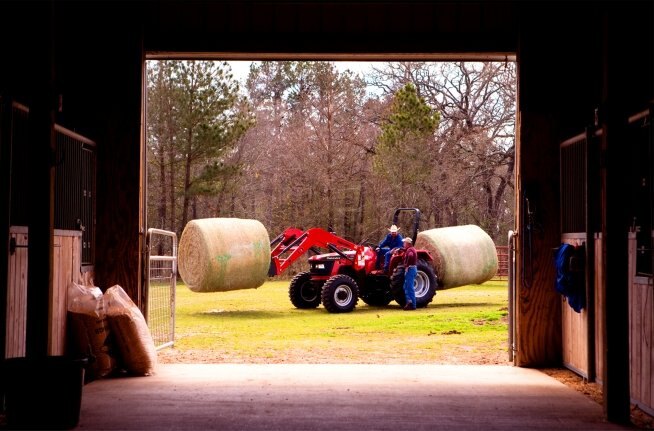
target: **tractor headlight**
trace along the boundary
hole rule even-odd
[[[314,264],[314,268],[317,269],[324,269],[325,267],[326,266],[322,263],[316,263],[318,264]]]

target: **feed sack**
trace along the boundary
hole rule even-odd
[[[270,263],[270,242],[267,230],[260,221],[249,219],[227,218],[192,219],[186,225],[181,236],[178,251],[178,272],[189,289],[195,292],[210,292],[257,288],[267,280]]]
[[[84,357],[91,355],[93,359],[86,370],[85,377],[85,383],[108,375],[116,368],[116,362],[111,348],[110,325],[107,318],[105,301],[101,289],[96,286],[86,286],[73,282],[69,283],[67,297],[67,352],[73,357]]]
[[[130,298],[120,285],[114,285],[106,290],[104,295],[107,305],[107,315],[115,341],[119,350],[122,364],[128,372],[138,375],[150,375],[154,373],[157,362],[157,354],[154,342],[144,317],[137,305]]]
[[[445,288],[457,287],[469,284],[479,284],[489,280],[496,274],[498,267],[498,259],[494,242],[486,232],[476,225],[463,225],[441,228],[437,228],[419,232],[416,239],[415,248],[429,251],[434,261],[434,268],[439,281],[439,285]]]

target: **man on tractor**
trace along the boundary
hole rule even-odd
[[[390,259],[394,249],[403,247],[403,238],[401,234],[399,234],[399,228],[394,224],[388,229],[389,232],[376,249],[377,255],[377,267],[378,269],[383,257],[384,267],[383,265],[384,272],[388,272]]]

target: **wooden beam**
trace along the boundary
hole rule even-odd
[[[618,50],[622,48],[617,39],[618,31],[613,16],[617,11],[605,11],[603,19],[604,30],[603,51],[603,112],[600,113],[604,123],[602,141],[603,163],[601,167],[604,193],[602,215],[602,231],[605,260],[604,311],[605,320],[604,349],[604,383],[603,388],[605,414],[610,422],[630,424],[629,361],[628,280],[628,257],[627,250],[628,216],[625,210],[628,206],[624,185],[624,175],[630,171],[627,158],[628,151],[625,144],[627,117],[624,113],[625,105],[624,83],[619,79],[627,79]]]
[[[28,285],[27,302],[27,339],[26,352],[27,356],[47,356],[49,323],[49,294],[53,280],[54,184],[54,174],[53,159],[55,144],[55,109],[54,104],[55,84],[54,76],[55,64],[54,59],[53,2],[47,2],[34,7],[30,38],[33,42],[32,61],[32,81],[29,121],[29,145],[32,158],[32,178],[28,189],[30,194],[29,205]]]

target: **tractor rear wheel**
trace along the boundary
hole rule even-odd
[[[340,313],[351,312],[356,306],[358,299],[358,286],[355,280],[348,276],[343,274],[338,274],[328,279],[323,286],[321,296],[323,305],[330,313]]]
[[[432,266],[427,262],[423,260],[418,260],[417,265],[417,274],[414,282],[414,286],[416,297],[416,307],[421,308],[425,307],[431,302],[436,293],[436,289],[437,283],[435,274]],[[393,272],[391,279],[391,290],[397,303],[403,307],[406,303],[406,299],[403,286],[404,284],[404,273],[405,269],[403,265],[398,265]]]
[[[311,281],[311,272],[302,272],[294,276],[289,286],[289,297],[292,303],[296,308],[305,309],[315,308],[319,306],[321,301],[321,285]]]

